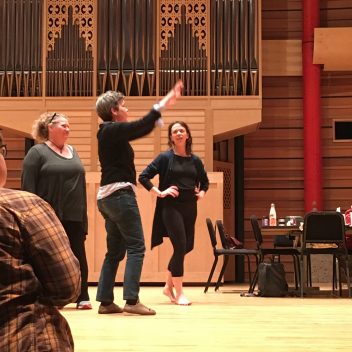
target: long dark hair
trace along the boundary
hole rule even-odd
[[[168,128],[168,145],[171,149],[173,148],[173,144],[171,138],[171,132],[172,128],[175,124],[179,124],[183,127],[184,127],[189,137],[186,142],[186,154],[189,155],[192,153],[192,139],[191,132],[189,127],[185,122],[181,121],[175,121],[171,123]]]

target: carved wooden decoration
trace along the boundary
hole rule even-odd
[[[166,50],[168,45],[168,38],[174,35],[175,25],[181,23],[181,7],[185,5],[186,11],[186,22],[192,25],[193,35],[198,38],[199,44],[199,49],[206,50],[207,34],[206,26],[207,22],[207,10],[206,1],[202,0],[161,0],[160,3],[161,29],[160,33],[161,51]]]
[[[48,19],[47,24],[47,50],[51,52],[54,48],[56,38],[60,37],[62,28],[68,21],[68,8],[72,5],[73,11],[73,22],[79,25],[80,33],[81,37],[85,39],[86,46],[86,50],[91,51],[93,46],[93,22],[94,0],[47,0],[48,7],[47,10]]]

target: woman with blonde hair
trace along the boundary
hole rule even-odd
[[[33,146],[28,152],[24,159],[22,177],[22,189],[38,195],[52,206],[66,231],[73,252],[79,261],[81,273],[81,293],[77,300],[77,309],[92,309],[88,292],[88,268],[84,244],[87,233],[87,210],[86,189],[85,170],[75,149],[67,143],[70,130],[68,119],[63,113],[44,113],[33,124],[32,136],[40,143]]]

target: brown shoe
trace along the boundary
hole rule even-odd
[[[110,303],[112,304],[106,306],[100,305],[98,311],[99,314],[107,314],[122,313],[124,310],[120,307],[114,303]]]
[[[141,303],[139,302],[135,305],[130,305],[126,303],[124,307],[124,312],[131,314],[144,315],[154,315],[156,314],[155,310],[152,309],[147,307]]]

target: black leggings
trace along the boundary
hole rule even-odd
[[[88,287],[88,266],[86,257],[85,246],[85,242],[86,236],[83,231],[82,222],[66,221],[62,221],[62,224],[66,232],[69,239],[70,245],[73,253],[79,261],[81,274],[81,292],[76,302],[86,301],[89,300]]]
[[[169,263],[168,268],[173,277],[181,277],[184,273],[184,256],[194,248],[194,241],[195,223],[197,215],[197,204],[196,200],[185,202],[178,202],[175,200],[168,197],[164,199],[163,205],[162,218],[164,223],[174,251]]]

